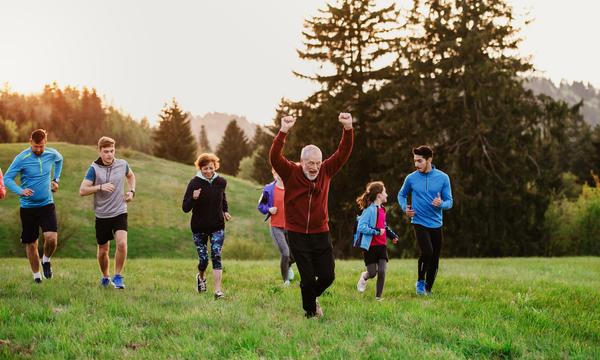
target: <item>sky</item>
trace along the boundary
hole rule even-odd
[[[299,60],[295,49],[302,49],[301,35],[304,19],[317,15],[317,9],[324,8],[325,0],[171,0],[167,1],[133,0],[82,1],[78,0],[0,0],[0,84],[8,84],[11,90],[23,93],[39,93],[45,84],[56,82],[61,86],[94,87],[107,101],[138,119],[146,117],[154,124],[163,105],[175,97],[184,110],[199,115],[214,111],[246,116],[248,120],[260,124],[271,123],[281,97],[299,101],[318,89],[318,85],[294,76],[292,72],[316,73],[319,65]],[[589,0],[509,0],[520,22],[526,16],[534,22],[522,29],[521,56],[529,56],[540,73],[556,82],[561,80],[590,82],[600,89],[600,49],[592,34],[600,34],[600,2]],[[384,5],[391,1],[378,1]]]

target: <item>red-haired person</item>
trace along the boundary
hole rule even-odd
[[[210,241],[210,256],[212,263],[214,282],[214,298],[218,299],[224,296],[221,288],[222,276],[222,270],[221,253],[225,237],[225,221],[231,220],[225,193],[227,183],[226,179],[219,175],[216,171],[219,167],[219,158],[211,153],[203,153],[195,160],[195,165],[198,171],[188,184],[182,203],[182,210],[187,213],[192,211],[192,217],[190,223],[194,241],[199,259],[197,279],[197,292],[207,292],[206,277],[206,271],[209,262],[208,251],[208,244]]]

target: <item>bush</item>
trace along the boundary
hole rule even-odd
[[[584,184],[581,194],[576,200],[572,201],[563,197],[552,202],[545,215],[545,226],[548,237],[546,251],[546,255],[552,256],[569,255],[600,255],[600,221],[600,187],[591,187]]]

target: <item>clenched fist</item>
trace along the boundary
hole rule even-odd
[[[281,123],[281,127],[280,131],[287,133],[294,125],[296,121],[296,119],[292,116],[286,116],[282,118]]]
[[[352,117],[350,113],[340,113],[338,119],[340,123],[345,127],[343,128],[347,130],[352,128]]]

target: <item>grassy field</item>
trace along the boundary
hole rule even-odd
[[[188,166],[128,150],[117,150],[117,157],[127,160],[136,174],[137,184],[135,201],[129,205],[129,253],[131,257],[142,257],[155,256],[177,258],[185,257],[192,258],[196,256],[189,226],[191,213],[185,214],[181,209],[183,194],[189,181],[197,173],[192,164]],[[78,193],[81,181],[90,165],[98,156],[94,147],[59,143],[48,144],[60,151],[65,159],[59,192],[55,194],[59,227],[59,254],[63,257],[79,258],[93,256],[96,250],[92,197],[80,197]],[[271,242],[263,216],[255,210],[261,186],[225,175],[228,182],[227,195],[233,220],[226,225],[228,243],[225,256],[238,259],[249,258],[257,259],[274,258],[277,252]],[[18,197],[9,192],[8,198],[0,202],[0,257],[21,256],[24,252],[19,243],[20,227]],[[0,166],[5,174],[15,156],[29,145],[22,144],[0,144]]]
[[[414,296],[415,260],[394,260],[390,261],[384,302],[374,301],[374,282],[369,282],[366,294],[358,294],[354,285],[363,266],[360,261],[338,261],[336,266],[337,281],[320,299],[325,312],[324,319],[303,319],[297,279],[290,288],[280,288],[276,261],[244,261],[224,260],[224,288],[226,299],[213,301],[210,280],[208,293],[199,294],[194,291],[195,260],[189,259],[136,259],[128,262],[126,270],[127,290],[101,289],[97,284],[99,273],[94,259],[54,259],[56,277],[39,285],[34,284],[25,259],[0,259],[0,358],[100,358],[105,359],[138,358],[142,359],[169,358],[259,359],[264,358],[350,359],[411,358],[460,359],[469,358],[600,359],[600,258],[456,259],[443,259],[433,296],[422,298]]]

